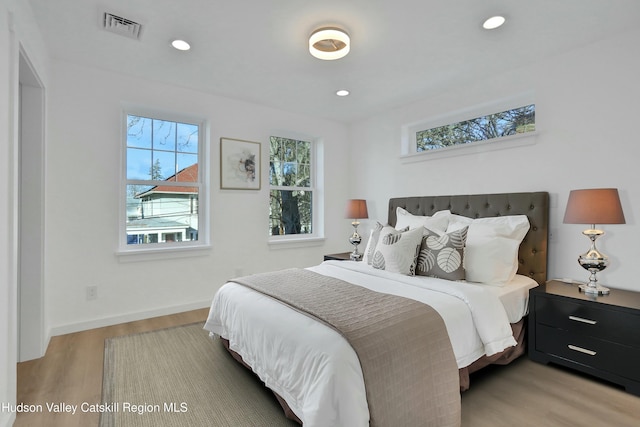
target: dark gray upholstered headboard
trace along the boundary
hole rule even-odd
[[[396,208],[401,207],[415,215],[430,215],[441,210],[450,210],[452,213],[472,218],[492,217],[508,215],[526,215],[530,223],[530,229],[520,246],[518,258],[519,263],[518,274],[529,276],[541,284],[545,283],[547,276],[547,258],[549,207],[549,194],[545,192],[530,192],[526,193],[513,193],[466,195],[428,196],[393,198],[389,200],[388,223],[394,226],[396,222]]]

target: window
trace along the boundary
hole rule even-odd
[[[175,120],[155,115],[128,112],[125,116],[126,126],[124,162],[125,190],[124,226],[121,232],[121,250],[157,249],[172,247],[192,247],[207,244],[204,206],[206,197],[205,182],[207,167],[205,151],[203,123],[196,120]]]
[[[274,136],[270,138],[270,173],[269,177],[270,187],[269,236],[302,235],[311,235],[316,234],[314,228],[314,202],[315,198],[313,171],[314,164],[313,159],[314,146],[312,142]]]
[[[486,141],[492,139],[535,131],[535,103],[525,106],[475,118],[443,126],[422,130],[416,132],[416,151],[420,152],[434,150],[468,144],[480,141]]]

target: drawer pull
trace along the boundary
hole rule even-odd
[[[594,325],[598,322],[593,320],[592,320],[574,316],[569,316],[569,319],[572,320],[584,323],[586,323],[592,325]]]
[[[584,348],[572,345],[569,344],[568,347],[569,349],[583,353],[591,356],[595,356],[596,354],[596,352],[591,350],[585,349]]]

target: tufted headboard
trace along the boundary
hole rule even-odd
[[[529,218],[530,229],[520,246],[518,257],[519,264],[518,273],[532,278],[540,284],[546,283],[547,275],[547,256],[549,213],[549,192],[527,192],[521,193],[434,196],[426,196],[393,198],[389,199],[388,224],[395,226],[396,222],[396,208],[401,207],[415,215],[430,215],[441,210],[450,210],[452,213],[472,218],[491,217],[509,215],[525,215]]]

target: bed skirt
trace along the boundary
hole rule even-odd
[[[274,395],[280,404],[284,411],[286,418],[293,420],[302,425],[302,422],[295,414],[290,408],[284,399],[275,392],[271,390]],[[228,340],[220,336],[220,339],[227,350],[232,356],[235,360],[248,369],[253,372],[252,367],[245,363],[241,355],[234,351],[230,349]]]
[[[513,335],[517,342],[516,346],[508,348],[501,352],[490,356],[484,356],[474,362],[469,366],[459,369],[460,385],[461,392],[469,389],[470,385],[470,374],[492,364],[504,365],[508,364],[525,353],[526,349],[526,342],[525,338],[526,330],[526,316],[518,322],[511,325]]]

